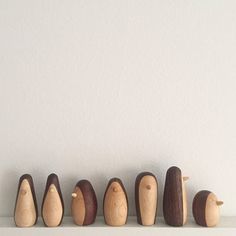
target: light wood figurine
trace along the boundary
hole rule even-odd
[[[21,227],[28,227],[32,226],[37,223],[38,214],[37,203],[36,198],[33,181],[32,177],[28,174],[27,174],[20,176],[19,182],[16,200],[14,214],[14,219],[16,226]]]
[[[114,226],[121,226],[125,224],[126,224],[128,215],[128,201],[126,192],[121,180],[117,178],[114,178],[109,181],[107,188],[105,192],[103,203],[103,209],[105,222],[107,225]]]
[[[57,175],[53,173],[49,175],[47,181],[44,195],[43,200],[41,212],[44,224],[49,227],[55,227],[60,225],[61,224],[64,212],[64,204],[60,187],[59,182]]]
[[[135,201],[136,205],[137,221],[139,224],[147,226],[155,224],[157,211],[158,193],[158,185],[156,177],[153,174],[149,172],[142,172],[137,176],[135,184]]]

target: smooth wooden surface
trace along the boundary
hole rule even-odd
[[[156,225],[150,226],[142,226],[138,224],[136,220],[136,216],[129,216],[128,220],[126,225],[119,227],[111,227],[105,224],[102,216],[98,216],[94,224],[85,227],[83,226],[78,226],[73,223],[73,219],[70,217],[64,217],[61,226],[52,228],[45,227],[43,223],[41,218],[39,218],[38,222],[35,226],[28,228],[21,228],[15,227],[14,221],[12,217],[0,217],[0,236],[50,236],[54,235],[57,236],[66,236],[64,235],[77,236],[79,235],[88,236],[94,235],[99,236],[128,236],[132,235],[139,236],[155,236],[159,235],[164,236],[228,236],[236,236],[236,217],[222,217],[220,222],[218,226],[211,228],[202,227],[196,224],[191,217],[186,224],[182,227],[172,227],[165,224],[163,217],[158,217]]]
[[[187,202],[187,195],[186,186],[185,182],[190,178],[188,177],[182,177],[182,192],[183,208],[183,225],[186,224],[187,220],[187,213],[188,209]]]
[[[104,209],[104,218],[106,223],[111,226],[121,226],[125,224],[127,220],[128,210],[128,205],[126,193],[122,183],[119,179],[114,179],[109,182],[104,198],[104,205],[103,203]]]
[[[84,198],[82,192],[79,187],[75,187],[75,189],[73,193],[75,194],[74,197],[72,196],[71,210],[72,216],[74,220],[75,223],[79,225],[83,225],[85,217],[86,210],[85,207],[85,203]]]
[[[206,223],[205,215],[206,203],[208,197],[211,191],[203,190],[195,194],[192,205],[192,210],[193,216],[197,224],[201,225],[202,226],[207,226]]]
[[[45,224],[50,227],[55,227],[59,225],[63,216],[63,208],[60,196],[56,187],[53,183],[49,187],[49,189],[45,197],[43,206],[42,211],[43,216]]]
[[[172,226],[183,226],[186,220],[187,209],[187,205],[186,196],[183,178],[181,171],[178,167],[174,166],[173,166],[168,169],[168,170],[166,174],[166,178],[165,183],[163,199],[163,213],[166,223]]]
[[[202,226],[208,227],[212,227],[216,226],[219,222],[220,218],[220,207],[223,203],[223,201],[219,201],[214,193],[211,192],[207,190],[203,190],[198,192],[195,196],[193,200],[192,209],[193,215],[196,222],[198,224]]]
[[[220,217],[220,208],[217,204],[218,199],[214,193],[210,193],[208,196],[206,203],[205,212],[206,225],[209,227],[211,227],[215,226],[219,223]]]
[[[147,175],[142,176],[142,177],[136,187],[139,190],[135,193],[139,195],[135,197],[137,202],[138,201],[136,205],[138,209],[137,210],[137,214],[139,214],[138,218],[139,220],[138,221],[140,224],[148,226],[149,225],[153,225],[155,222],[157,209],[158,193],[158,188],[157,181],[155,177],[147,174]]]
[[[19,188],[18,194],[16,202],[15,213],[15,222],[18,227],[29,227],[34,225],[37,219],[37,216],[35,204],[33,197],[33,196],[30,185],[27,179],[24,179],[21,183],[20,187]]]
[[[96,218],[97,212],[97,199],[96,194],[92,185],[88,180],[84,179],[79,181],[78,181],[72,194],[71,209],[72,215],[76,224],[85,226],[88,225],[93,224]]]

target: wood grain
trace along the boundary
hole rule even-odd
[[[73,219],[75,223],[75,224],[79,225],[83,225],[85,217],[86,211],[85,207],[85,203],[84,198],[82,192],[79,187],[76,186],[73,192],[74,193],[75,193],[74,197],[72,196],[71,210]]]
[[[219,222],[220,216],[219,206],[217,204],[217,200],[218,202],[216,195],[214,193],[210,193],[208,196],[206,203],[205,216],[206,224],[208,227],[212,227],[216,226]]]
[[[141,172],[137,177],[135,183],[135,200],[136,206],[137,222],[142,225],[146,226],[155,224],[157,211],[158,193],[158,186],[156,178],[152,173],[148,172]]]
[[[37,204],[35,192],[34,187],[33,180],[31,176],[27,174],[26,174],[22,176],[21,177],[19,181],[16,200],[14,212],[14,219],[16,226],[21,227],[28,227],[32,226],[37,223],[38,213]]]
[[[95,192],[91,184],[88,180],[80,180],[76,185],[73,193],[74,197],[72,195],[71,209],[73,218],[75,223],[79,225],[89,225],[95,222],[97,211],[97,200]]]
[[[219,206],[223,204],[223,202],[218,200],[215,194],[211,192],[206,190],[202,190],[195,195],[192,208],[194,218],[197,224],[207,227],[212,227],[216,226],[219,222],[220,216]]]
[[[207,226],[206,221],[205,215],[206,203],[208,196],[210,193],[210,191],[204,190],[199,192],[195,195],[195,196],[193,200],[192,210],[194,218],[197,224],[198,224],[202,226]]]
[[[53,174],[49,175],[47,180],[46,187],[43,199],[42,208],[41,212],[44,224],[49,227],[55,227],[60,225],[61,224],[64,212],[64,204],[58,178],[56,174]]]
[[[186,177],[182,177],[182,190],[183,206],[183,226],[187,221],[187,209],[188,211],[187,206],[187,198],[186,187],[184,182],[188,180],[190,178]]]
[[[187,208],[186,193],[184,187],[183,179],[181,171],[178,167],[172,166],[174,167],[169,168],[166,175],[166,176],[163,201],[163,212],[164,218],[167,224],[173,226],[184,226],[182,225],[186,222],[187,214]]]
[[[121,180],[117,178],[112,178],[109,182],[106,190],[104,195],[103,206],[104,217],[105,223],[111,226],[121,226],[125,224],[126,224],[128,215],[128,201],[126,192]]]

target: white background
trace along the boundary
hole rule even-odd
[[[236,190],[235,184],[236,146],[236,1],[218,0],[176,0],[151,1],[125,0],[64,1],[0,0],[0,188],[0,216],[12,215],[18,181],[21,174],[30,173],[34,177],[39,206],[41,202],[47,176],[53,171],[59,175],[66,205],[66,214],[69,214],[70,194],[77,181],[83,178],[91,180],[97,193],[99,202],[99,214],[101,214],[102,198],[109,178],[116,176],[121,178],[127,188],[130,204],[130,214],[134,214],[134,183],[136,175],[141,171],[148,170],[156,174],[159,181],[160,193],[159,214],[162,214],[162,198],[165,173],[168,167],[176,165],[182,169],[184,175],[191,176],[187,185],[189,202],[189,214],[191,214],[191,204],[194,194],[201,189],[213,190],[225,203],[222,207],[222,215],[236,215],[236,206],[235,202]]]

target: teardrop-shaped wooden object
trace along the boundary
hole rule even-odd
[[[62,221],[64,212],[64,204],[60,187],[59,182],[57,175],[53,173],[49,175],[47,181],[44,195],[43,199],[41,212],[44,224],[49,227],[55,227],[60,225]]]
[[[137,176],[135,184],[135,201],[136,205],[137,221],[139,224],[144,225],[146,226],[155,224],[157,211],[158,193],[158,185],[156,177],[151,173],[149,172],[142,172]]]
[[[121,226],[125,224],[126,224],[128,215],[128,201],[126,192],[121,180],[117,178],[112,178],[109,182],[104,195],[103,205],[104,219],[106,224],[112,226]]]
[[[211,192],[206,190],[202,190],[195,195],[192,208],[194,218],[197,224],[207,227],[212,227],[216,226],[219,222],[220,217],[220,213],[219,206],[223,204],[223,202],[218,200],[215,194]]]
[[[21,227],[28,227],[32,226],[37,223],[38,214],[37,203],[36,198],[33,181],[32,177],[28,174],[25,174],[20,177],[19,181],[17,194],[14,213],[14,219],[16,226]]]
[[[166,175],[165,186],[164,190],[163,203],[163,213],[165,221],[168,225],[175,226],[182,226],[186,223],[187,217],[187,202],[185,186],[184,182],[188,179],[187,177],[183,177],[181,171],[178,167],[172,166],[174,167],[169,168]]]
[[[97,200],[95,192],[91,184],[88,180],[80,180],[76,185],[74,190],[72,194],[71,208],[72,216],[76,225],[89,225],[95,222],[97,211]]]

